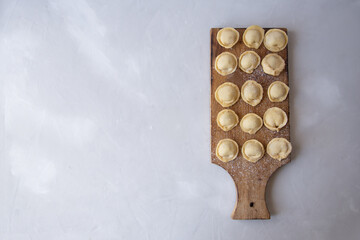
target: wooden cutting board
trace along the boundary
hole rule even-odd
[[[230,175],[234,181],[237,191],[237,200],[232,215],[232,219],[270,219],[270,215],[266,205],[265,192],[267,183],[271,175],[280,167],[290,162],[290,156],[280,161],[273,159],[266,153],[262,159],[255,163],[252,163],[244,159],[241,154],[241,148],[244,142],[250,139],[255,139],[261,142],[265,148],[270,140],[277,137],[283,137],[290,141],[290,125],[289,96],[285,101],[278,103],[271,103],[267,95],[267,90],[269,85],[275,81],[281,81],[289,86],[288,71],[288,47],[278,53],[285,61],[286,65],[284,71],[277,77],[271,76],[264,73],[261,64],[258,67],[252,74],[248,74],[242,71],[238,68],[234,73],[226,76],[222,76],[215,71],[215,58],[221,53],[226,51],[234,54],[238,58],[244,51],[251,50],[257,52],[262,59],[271,52],[265,48],[263,42],[258,49],[250,49],[243,43],[242,38],[245,28],[235,28],[240,34],[240,39],[238,43],[230,49],[226,49],[219,45],[216,39],[216,35],[221,28],[212,28],[211,31],[211,128],[211,162],[225,169]],[[231,82],[237,85],[240,89],[246,80],[254,80],[262,85],[264,92],[263,98],[259,105],[254,107],[246,103],[241,99],[235,104],[228,108],[235,111],[238,115],[240,120],[246,113],[255,113],[262,117],[265,111],[271,107],[279,107],[287,113],[288,117],[288,124],[278,132],[271,131],[264,126],[255,134],[251,135],[242,131],[239,125],[226,133],[217,126],[216,118],[219,111],[225,109],[215,100],[214,93],[218,86],[225,82]],[[216,147],[218,142],[225,138],[229,138],[235,140],[238,144],[240,149],[238,157],[234,160],[227,163],[220,161],[216,156]],[[286,32],[287,28],[279,28]],[[265,27],[265,32],[270,29]]]

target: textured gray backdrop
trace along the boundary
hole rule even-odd
[[[0,162],[0,240],[47,240],[190,239],[296,239],[359,239],[360,229],[360,93],[360,27],[360,0],[346,1],[193,1],[31,0],[5,1],[0,2],[1,51],[0,56],[1,101]],[[268,27],[287,27],[289,31],[292,142],[294,146],[293,161],[277,172],[270,182],[267,194],[272,219],[268,221],[234,221],[229,218],[235,202],[235,188],[231,179],[221,168],[210,164],[209,57],[209,28],[226,26],[245,27],[253,24]]]

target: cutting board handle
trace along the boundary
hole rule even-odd
[[[237,189],[237,201],[235,207],[231,216],[234,219],[270,219],[270,215],[266,205],[265,196],[266,187],[268,179],[263,179],[257,178],[259,179],[250,179],[238,181],[234,181]]]

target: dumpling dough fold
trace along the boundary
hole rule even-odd
[[[252,80],[249,80],[245,82],[241,88],[241,96],[244,101],[252,106],[254,106],[258,105],[261,101],[263,97],[263,90],[262,86],[258,83]]]
[[[258,49],[263,41],[264,37],[264,29],[256,25],[251,25],[253,26],[249,26],[244,32],[243,37],[243,41],[246,46],[250,48],[253,48]]]
[[[259,66],[260,62],[260,57],[256,52],[252,51],[246,51],[240,55],[239,60],[239,68],[243,71],[250,74],[251,73]]]
[[[224,131],[228,131],[232,129],[238,124],[239,120],[238,116],[233,110],[227,109],[223,109],[225,110],[220,111],[217,116],[217,123],[220,128]]]
[[[215,62],[215,69],[220,75],[224,76],[228,75],[232,73],[236,70],[237,66],[237,59],[235,55],[229,52],[224,52],[222,53],[216,57]]]
[[[269,129],[273,131],[279,132],[279,130],[285,126],[288,120],[286,113],[281,109],[277,107],[273,107],[268,109],[267,109],[265,113],[264,112],[263,121],[265,126]]]
[[[239,149],[239,147],[237,143],[234,140],[230,139],[223,139],[218,142],[216,150],[216,155],[220,161],[221,160],[223,162],[228,162],[233,160],[237,157]]]
[[[291,143],[287,140],[284,138],[274,138],[268,143],[267,148],[267,153],[274,159],[276,159],[280,161],[283,159],[287,158],[290,153],[291,153],[292,149]]]
[[[242,118],[240,122],[240,126],[242,130],[243,131],[250,134],[254,134],[262,127],[263,123],[262,118],[256,114],[254,113],[248,113]]]
[[[217,88],[215,92],[215,98],[218,103],[222,106],[225,107],[229,107],[233,105],[239,100],[240,96],[240,91],[237,85],[234,84],[229,82],[225,82],[227,83],[224,83]]]
[[[268,96],[270,101],[273,102],[280,102],[284,101],[287,97],[289,91],[289,87],[284,83],[280,81],[274,81],[268,88]]]
[[[253,139],[252,139],[245,142],[242,147],[242,154],[245,159],[249,161],[254,163],[261,159],[263,156],[265,152],[263,145],[257,140]]]
[[[217,40],[220,45],[225,48],[227,48],[227,49],[232,47],[238,42],[240,33],[235,29],[230,27],[226,27],[218,31],[217,36]]]
[[[262,67],[263,67],[263,71],[267,74],[274,76],[279,76],[282,71],[284,70],[285,66],[285,62],[283,58],[277,54],[267,54],[263,59],[261,63]]]
[[[286,46],[288,42],[288,37],[286,33],[283,30],[279,29],[271,29],[267,31],[264,38],[264,44],[267,49],[273,52],[278,52],[284,49]]]

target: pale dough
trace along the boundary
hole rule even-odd
[[[220,128],[224,131],[228,131],[232,129],[238,124],[239,120],[238,116],[233,110],[227,109],[223,109],[225,110],[220,111],[217,116],[217,123]]]
[[[228,162],[233,160],[237,157],[239,149],[238,145],[234,140],[230,139],[223,139],[219,141],[216,148],[216,156],[223,162]]]
[[[254,113],[248,113],[242,118],[240,122],[240,126],[242,130],[243,131],[250,134],[254,134],[262,127],[263,123],[262,118],[256,114]]]
[[[263,95],[263,89],[261,85],[256,82],[252,80],[247,80],[243,85],[241,89],[241,96],[244,101],[252,106],[255,106],[261,102]]]
[[[245,31],[243,35],[243,41],[246,46],[250,48],[253,48],[258,49],[263,41],[264,37],[264,29],[256,25],[251,25],[253,26],[249,26]]]
[[[249,161],[254,163],[261,159],[263,156],[265,152],[263,145],[257,140],[253,139],[252,139],[245,142],[242,147],[242,154],[245,159]]]
[[[292,146],[290,142],[284,138],[274,138],[268,143],[267,148],[267,152],[270,156],[271,157],[280,161],[283,159],[287,158],[289,154],[290,154],[292,150]]]
[[[237,85],[234,84],[229,82],[225,82],[227,83],[224,83],[217,88],[215,92],[215,98],[218,103],[223,107],[229,107],[233,105],[239,100],[240,96],[240,91]]]
[[[271,29],[265,33],[264,44],[267,49],[273,52],[278,52],[284,49],[286,46],[288,42],[288,37],[286,33],[282,30],[278,29]]]
[[[236,70],[237,66],[237,59],[235,55],[229,52],[224,52],[222,53],[216,57],[215,62],[215,69],[220,75],[224,76],[228,75],[232,73]]]
[[[233,28],[230,27],[224,28],[217,32],[217,40],[220,45],[225,48],[230,48],[232,47],[238,42],[239,38],[239,32]]]
[[[280,102],[284,101],[287,97],[289,91],[289,87],[284,83],[280,81],[275,81],[269,86],[268,91],[268,96],[270,101],[273,102]]]
[[[239,66],[241,70],[247,73],[251,73],[259,66],[260,62],[260,57],[256,52],[252,51],[246,51],[240,55],[239,60]]]
[[[280,129],[285,126],[288,120],[286,113],[281,109],[277,107],[273,107],[268,109],[267,110],[264,114],[263,119],[264,124],[268,129],[279,132]]]
[[[269,54],[264,57],[261,63],[263,70],[265,73],[270,75],[277,76],[284,70],[285,66],[285,62],[283,58],[277,54],[276,54],[272,53],[274,54]]]

